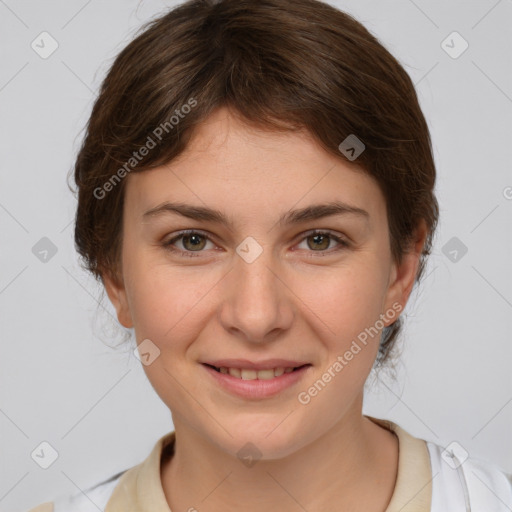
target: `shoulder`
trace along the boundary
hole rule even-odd
[[[35,507],[27,512],[94,512],[103,511],[121,477],[127,470],[125,470],[87,489],[83,492],[79,492],[72,495],[60,496],[53,502],[44,503]]]
[[[468,454],[460,444],[453,442],[445,448],[434,443],[426,441],[430,457],[432,472],[432,511],[451,510],[455,511],[474,510],[491,510],[497,512],[512,510],[512,475],[504,472],[496,466],[476,458],[469,457]]]
[[[133,498],[138,497],[138,493],[143,489],[142,494],[160,494],[162,499],[165,500],[161,486],[159,475],[162,456],[169,456],[174,451],[175,431],[165,433],[155,444],[151,452],[141,463],[126,469],[93,486],[71,495],[60,496],[53,502],[44,503],[27,512],[93,512],[104,511],[108,505],[112,505],[114,499],[116,504],[121,503],[133,503]],[[130,506],[124,506],[125,511]],[[153,491],[148,491],[149,487]]]
[[[503,471],[497,466],[474,457],[470,457],[467,451],[458,442],[453,442],[444,447],[430,441],[415,437],[390,420],[369,418],[396,433],[399,439],[399,478],[402,482],[402,488],[412,489],[419,496],[418,485],[423,489],[429,488],[431,506],[427,509],[433,512],[469,512],[512,512],[512,475]],[[425,463],[431,466],[425,469]]]

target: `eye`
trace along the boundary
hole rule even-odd
[[[312,252],[332,254],[332,253],[349,247],[349,243],[342,238],[328,231],[314,230],[311,232],[307,233],[303,239],[307,245],[307,249],[311,249]],[[331,251],[326,251],[330,246],[333,240],[339,245]],[[318,254],[322,256],[325,254]]]
[[[213,249],[215,245],[208,234],[195,230],[186,230],[179,233],[175,237],[163,243],[164,248],[186,257],[196,257],[200,256],[204,249]],[[346,240],[328,231],[314,230],[305,234],[302,239],[307,245],[308,252],[319,253],[311,256],[324,256],[324,253],[331,254],[349,247],[351,245]],[[332,244],[333,240],[339,245],[332,250],[326,251]],[[175,246],[179,242],[183,248]],[[206,247],[209,242],[213,247]]]
[[[205,247],[208,240],[213,245],[208,235],[207,235],[195,230],[187,230],[181,232],[175,237],[163,243],[164,247],[172,251],[178,252],[185,256],[194,257],[199,255],[194,254],[194,252],[200,253]],[[179,241],[184,249],[184,250],[176,247],[173,245]]]

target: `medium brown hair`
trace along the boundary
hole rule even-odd
[[[195,128],[219,107],[225,106],[251,126],[280,131],[305,129],[331,154],[345,158],[337,147],[352,133],[365,144],[365,149],[355,162],[378,183],[386,199],[392,257],[399,264],[413,239],[415,229],[423,218],[429,231],[415,280],[420,281],[440,213],[434,191],[436,173],[428,127],[419,105],[413,83],[401,65],[366,28],[352,17],[327,4],[313,0],[191,0],[180,5],[142,27],[140,34],[118,54],[103,82],[88,122],[85,136],[75,164],[74,176],[78,191],[75,232],[75,245],[86,267],[99,281],[105,272],[115,280],[119,280],[124,190],[129,172],[141,172],[169,162],[184,150]],[[384,329],[377,359],[378,365],[388,357],[402,326],[400,318]]]

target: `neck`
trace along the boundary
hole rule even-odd
[[[187,425],[175,420],[176,441],[174,455],[168,460],[162,462],[161,473],[163,490],[171,510],[195,510],[214,511],[238,510],[241,503],[246,512],[258,512],[287,507],[316,512],[328,510],[385,511],[393,493],[398,466],[398,441],[395,435],[363,416],[360,409],[347,415],[321,437],[284,458],[269,460],[260,459],[251,467],[246,466],[238,459],[225,452]]]

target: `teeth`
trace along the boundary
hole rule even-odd
[[[240,369],[242,381],[243,380],[252,380],[257,379],[258,375],[258,372],[254,370],[250,370]]]
[[[262,370],[255,372],[254,371],[255,377],[253,378],[256,378],[256,376],[258,380],[267,380],[271,379],[275,377],[274,371],[273,369],[270,369],[266,370]],[[242,370],[242,376],[243,380],[245,378],[244,374],[245,370]]]
[[[272,369],[268,369],[256,371],[257,370],[220,367],[218,369],[220,373],[227,374],[237,378],[241,378],[243,380],[268,380],[282,375],[285,373],[290,373],[295,369],[292,367],[286,368],[280,367]]]
[[[241,378],[241,370],[239,369],[233,368],[229,368],[228,371],[231,376]]]

